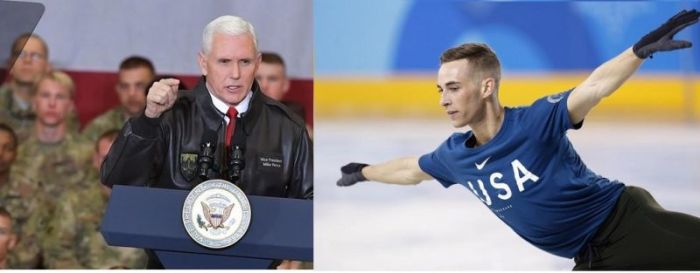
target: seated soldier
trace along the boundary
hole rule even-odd
[[[10,58],[8,60],[9,74],[10,76],[8,81],[0,87],[0,123],[5,123],[12,127],[18,137],[21,144],[33,133],[36,114],[32,106],[32,99],[39,80],[45,74],[51,70],[48,45],[40,36],[30,33],[26,33],[21,35],[15,39],[12,45]],[[68,129],[72,131],[77,131],[79,124],[78,118],[75,108],[68,113]]]
[[[36,268],[40,266],[39,248],[36,243],[36,237],[19,238],[24,226],[27,226],[26,230],[32,230],[32,225],[25,225],[33,215],[40,217],[48,207],[42,204],[44,199],[42,194],[38,194],[33,191],[33,186],[22,180],[16,179],[16,175],[12,176],[11,175],[17,153],[18,139],[14,131],[10,126],[0,123],[0,206],[13,213],[13,228],[12,232],[17,240],[13,243],[14,249],[11,253],[6,253],[6,267],[11,268]]]
[[[102,185],[99,180],[99,169],[113,142],[119,134],[119,130],[110,130],[98,138],[93,156],[92,166],[87,175],[87,185],[73,190],[64,191],[60,198],[61,202],[57,204],[56,212],[48,223],[49,231],[46,239],[42,241],[44,253],[44,262],[48,268],[58,269],[75,268],[108,269],[123,268],[145,268],[147,257],[142,249],[108,246],[101,235],[99,227],[107,206],[110,190],[107,186]]]
[[[16,162],[11,171],[12,182],[8,189],[16,205],[11,211],[17,220],[19,241],[15,251],[19,257],[12,259],[12,266],[22,268],[34,268],[45,266],[41,264],[42,256],[41,243],[46,232],[46,224],[62,192],[85,185],[85,170],[89,163],[90,146],[83,143],[68,126],[67,118],[73,109],[74,86],[70,77],[61,71],[52,71],[45,74],[38,82],[38,87],[32,102],[37,115],[33,134],[19,148]]]
[[[115,89],[121,104],[115,107],[92,120],[81,133],[88,141],[93,142],[106,131],[115,129],[119,130],[129,118],[140,115],[144,110],[146,103],[146,92],[148,84],[155,78],[155,70],[151,61],[143,57],[137,56],[132,56],[123,60],[119,66],[118,79]]]

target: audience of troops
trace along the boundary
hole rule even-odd
[[[154,66],[146,57],[134,56],[124,59],[119,66],[117,83],[114,88],[121,104],[92,119],[81,131],[75,101],[76,86],[67,73],[52,68],[49,59],[49,48],[42,38],[34,34],[25,34],[17,38],[13,44],[7,63],[9,77],[0,87],[0,269],[65,269],[88,268],[94,269],[145,268],[147,259],[143,250],[108,246],[100,233],[100,222],[105,212],[111,191],[99,181],[99,169],[113,142],[128,119],[142,114],[145,107],[147,90],[158,78]],[[303,118],[304,110],[301,105],[282,101],[290,86],[283,59],[275,53],[263,53],[261,66],[256,77],[266,95],[285,104]]]

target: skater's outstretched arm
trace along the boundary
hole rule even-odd
[[[360,182],[369,180],[392,184],[409,185],[414,185],[420,183],[421,181],[434,179],[420,169],[418,161],[418,157],[405,157],[374,165],[369,165],[362,163],[351,163],[346,165],[341,168],[342,177],[337,182],[337,186],[350,186]]]
[[[661,51],[669,51],[691,47],[692,44],[688,41],[674,40],[674,35],[686,27],[698,22],[699,11],[693,10],[689,11],[683,10],[671,18],[667,22],[643,37],[632,47],[595,69],[590,76],[573,90],[567,102],[570,118],[573,124],[580,123],[592,108],[598,104],[603,98],[609,96],[623,84],[639,67],[645,58],[650,57],[653,53]]]

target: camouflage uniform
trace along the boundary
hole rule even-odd
[[[25,180],[12,179],[12,175],[10,179],[4,186],[0,187],[0,206],[4,207],[13,215],[13,229],[19,240],[15,247],[8,255],[8,268],[23,269],[28,269],[39,268],[41,260],[40,255],[41,251],[39,242],[43,239],[43,236],[46,225],[45,221],[51,215],[53,206],[42,192],[38,190],[36,185],[29,183]]]
[[[126,112],[122,106],[118,106],[99,116],[92,120],[85,128],[82,133],[82,136],[87,140],[91,142],[96,142],[101,135],[106,132],[110,130],[121,130],[127,120],[128,120]]]
[[[85,171],[90,165],[90,160],[93,150],[93,146],[85,142],[80,138],[74,134],[68,133],[63,140],[52,144],[42,143],[34,136],[30,137],[26,142],[19,147],[17,159],[12,169],[12,176],[38,188],[45,193],[51,198],[56,198],[68,187],[76,185],[85,185]]]
[[[100,233],[100,224],[105,211],[108,199],[101,191],[98,171],[91,169],[88,180],[89,184],[84,187],[64,192],[54,214],[48,225],[49,233],[41,243],[44,250],[44,261],[48,268],[87,268],[98,269],[121,268],[145,268],[147,258],[145,252],[140,249],[108,246]]]
[[[0,123],[5,123],[14,129],[20,141],[27,139],[32,133],[36,116],[30,105],[29,109],[22,109],[17,104],[10,88],[9,89],[9,84],[0,85]]]
[[[34,124],[36,119],[36,115],[30,104],[29,109],[22,109],[17,103],[10,88],[9,84],[0,85],[0,123],[5,123],[12,127],[17,135],[21,144],[30,137],[34,129]],[[67,126],[70,132],[77,132],[80,125],[76,111],[72,111],[68,114],[67,121]]]
[[[39,142],[37,138],[32,136],[18,149],[18,157],[11,170],[11,181],[6,186],[3,200],[17,222],[16,229],[21,240],[10,256],[10,263],[13,268],[35,268],[40,266],[41,243],[46,232],[46,222],[52,214],[56,198],[70,185],[81,185],[84,181],[85,175],[84,169],[87,165],[91,147],[80,142],[73,135],[68,134],[63,141],[55,144],[46,144]]]

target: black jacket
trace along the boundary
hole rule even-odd
[[[189,190],[203,180],[196,175],[201,168],[198,162],[201,157],[201,144],[205,142],[217,143],[214,155],[215,168],[208,171],[209,179],[219,178],[228,180],[229,171],[224,141],[226,123],[223,115],[214,106],[205,84],[204,76],[192,91],[181,92],[173,107],[154,120],[143,115],[128,120],[112,147],[102,166],[101,177],[105,185],[136,185]],[[246,194],[309,199],[313,198],[313,159],[311,143],[302,120],[283,105],[265,96],[255,81],[252,88],[253,93],[249,108],[237,121],[234,142],[241,144],[244,150],[244,166],[240,180],[236,183]]]

